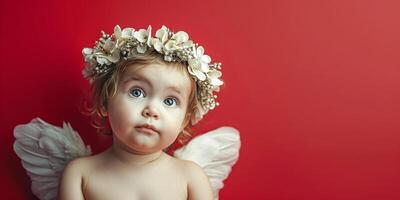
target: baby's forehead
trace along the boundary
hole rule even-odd
[[[183,77],[191,78],[186,68],[182,66],[178,65],[166,64],[153,63],[151,64],[132,64],[127,66],[122,75],[122,78],[128,78],[135,75],[140,76],[170,76],[174,76],[177,78],[185,78]]]
[[[183,90],[190,90],[191,82],[191,78],[182,66],[178,66],[162,64],[148,64],[144,65],[129,65],[124,71],[122,75],[122,82],[126,82],[131,80],[144,81],[150,83],[151,85],[156,84],[160,85],[161,84],[167,87],[171,86]]]

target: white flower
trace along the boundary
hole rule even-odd
[[[117,39],[121,37],[122,33],[121,29],[119,25],[116,25],[114,28],[114,35]]]
[[[174,40],[169,40],[169,41],[165,43],[164,47],[164,51],[166,52],[171,51],[173,51],[177,49],[177,42]]]
[[[149,46],[150,48],[151,44],[151,37],[152,39],[151,34],[152,27],[149,25],[147,30],[148,34],[148,35],[146,43],[148,47]]]
[[[111,63],[107,57],[108,56],[102,55],[97,55],[96,58],[97,63],[101,65],[110,65]]]
[[[165,61],[171,62],[172,61],[172,57],[167,55],[165,55],[164,58]]]
[[[86,62],[90,62],[93,58],[93,49],[89,48],[84,48],[82,51],[82,53]]]
[[[122,30],[122,33],[121,38],[128,39],[133,38],[134,36],[134,32],[136,31],[132,28],[126,28]]]
[[[167,38],[169,37],[169,31],[164,25],[161,29],[157,30],[156,34],[155,36],[157,37],[151,39],[150,43],[154,48],[156,51],[161,53],[170,52],[174,51],[178,49],[188,48],[193,46],[193,42],[190,40],[188,40],[189,38],[188,34],[184,31],[180,31],[172,35],[171,38]]]
[[[163,27],[158,30],[157,31],[155,36],[163,43],[165,43],[167,41],[168,37],[168,28],[164,26],[161,26]]]
[[[101,65],[107,64],[105,65],[111,65],[113,63],[117,63],[120,59],[120,51],[117,49],[116,49],[110,54],[105,54],[101,52],[99,52],[95,53],[95,57],[97,62]]]
[[[201,46],[199,46],[194,53],[194,57],[200,59],[201,62],[203,66],[201,67],[207,67],[208,70],[208,64],[210,63],[211,59],[209,56],[204,54],[204,48]]]
[[[139,53],[142,53],[146,52],[147,48],[150,44],[151,34],[151,26],[149,26],[147,30],[143,29],[141,29],[138,31],[134,32],[134,36],[140,43],[136,48]],[[146,44],[148,45],[145,45]]]
[[[119,38],[126,39],[130,39],[134,37],[134,32],[136,31],[132,28],[124,28],[121,32],[121,27],[120,29],[119,25],[116,25],[114,28],[114,35],[116,38],[117,39],[121,39]]]
[[[109,65],[112,63],[116,63],[119,61],[120,57],[120,51],[116,44],[112,39],[113,38],[108,38],[104,43],[99,46],[103,49],[101,51],[97,50],[94,51],[94,57],[95,57],[97,62],[101,65],[105,65],[103,64]]]
[[[184,41],[181,45],[180,43],[180,46],[185,49],[188,48],[192,48],[194,45],[193,41],[189,40],[185,42]]]
[[[143,43],[147,42],[148,38],[152,36],[150,36],[151,34],[151,27],[149,26],[150,27],[146,30],[144,29],[140,29],[140,30],[133,33],[133,35],[139,42]]]
[[[116,43],[111,39],[113,38],[108,38],[105,42],[105,43],[100,45],[106,54],[107,53],[111,53],[115,48],[116,50]]]
[[[183,31],[180,31],[176,33],[171,37],[171,40],[175,40],[177,44],[183,43],[187,41],[188,41],[189,37],[187,33]]]
[[[93,49],[91,48],[84,48],[82,51],[83,55],[91,55],[93,53]]]
[[[163,28],[158,29],[155,34],[156,38],[151,38],[150,44],[153,46],[156,51],[161,53],[164,45],[165,43],[168,39],[168,29],[164,26],[161,27]]]
[[[194,58],[190,59],[189,58],[188,65],[189,63],[188,69],[189,73],[196,76],[199,80],[204,81],[206,78],[205,72],[206,74],[209,70],[209,64],[211,60],[211,58],[207,55],[204,54],[204,48],[201,46],[200,45],[197,49],[194,47],[193,46]]]
[[[164,46],[164,51],[166,52],[170,51],[174,51],[178,49],[181,49],[191,47],[193,46],[193,42],[189,40],[188,41],[189,37],[187,33],[183,31],[180,31],[172,35],[171,39],[166,42]]]
[[[207,72],[207,76],[211,84],[212,85],[217,87],[223,84],[223,82],[218,78],[222,75],[221,71],[215,69],[213,70],[208,73]]]
[[[127,41],[133,38],[133,34],[135,30],[132,28],[124,28],[122,31],[121,29],[117,24],[114,28],[114,34],[113,34],[116,40],[116,42],[115,46],[120,47],[124,45]]]
[[[147,46],[145,45],[141,45],[143,44],[139,45],[136,47],[137,52],[140,53],[145,53],[147,50]]]
[[[193,75],[197,77],[199,80],[204,81],[206,78],[205,72],[204,74],[201,69],[201,64],[199,60],[200,59],[190,59],[188,62],[188,72]]]

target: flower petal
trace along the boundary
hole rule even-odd
[[[107,64],[105,65],[110,65],[111,63],[107,58],[106,56],[102,55],[98,55],[96,58],[97,62],[101,65]]]
[[[213,70],[208,73],[209,77],[216,78],[221,77],[222,73],[218,70]]]
[[[133,37],[134,29],[132,28],[126,28],[122,30],[121,38],[122,37],[123,38],[128,38],[126,39],[131,38]]]
[[[178,48],[176,46],[176,41],[172,40],[169,40],[164,46],[164,48],[168,51],[172,51]]]
[[[189,73],[193,75],[195,75],[195,72],[194,74],[193,70],[191,66],[187,66],[189,67],[187,68]]]
[[[194,70],[199,70],[201,67],[201,62],[197,59],[191,59],[188,61],[188,65]]]
[[[207,63],[201,62],[200,61],[201,65],[200,68],[202,72],[207,73],[209,70],[209,65]]]
[[[172,61],[172,57],[170,56],[165,55],[164,58],[165,61],[171,62]]]
[[[145,53],[147,49],[147,46],[145,45],[138,45],[137,48],[137,52],[140,53]]]
[[[183,48],[189,48],[193,46],[194,45],[193,41],[189,40],[185,42],[181,45],[182,47]]]
[[[211,84],[214,86],[218,86],[223,85],[223,83],[220,79],[216,78],[212,78],[214,79],[209,79],[211,80]]]
[[[121,29],[119,25],[116,25],[114,28],[114,35],[116,38],[120,38],[121,36]]]
[[[211,58],[207,55],[202,55],[204,56],[200,56],[202,57],[200,58],[202,62],[209,63],[211,62]]]
[[[194,72],[196,76],[199,80],[204,81],[206,79],[206,75],[202,72],[198,70],[194,70]]]
[[[85,48],[82,50],[82,54],[86,56],[89,55],[93,54],[93,49],[89,48]]]
[[[102,45],[104,46],[102,46],[105,52],[110,52],[115,46],[115,42],[111,40],[111,38],[107,39],[105,43]]]
[[[147,30],[143,29],[139,29],[141,30],[134,32],[134,36],[139,42],[143,43],[147,41]]]
[[[120,50],[118,49],[114,49],[114,50],[111,54],[106,56],[106,57],[109,61],[113,63],[117,63],[119,61],[120,57]]]
[[[175,42],[179,43],[177,44],[185,42],[189,39],[189,37],[187,33],[183,31],[180,31],[176,33],[170,38],[177,41]]]
[[[196,51],[196,55],[199,57],[201,57],[204,53],[204,48],[201,46],[199,46]]]
[[[150,48],[151,44],[151,38],[152,40],[151,33],[152,28],[149,24],[147,31],[147,39],[146,43]]]
[[[163,47],[161,42],[158,40],[153,42],[155,42],[153,45],[154,49],[158,52],[161,53],[162,49],[162,47]]]
[[[168,38],[168,34],[167,29],[164,25],[163,28],[162,28],[158,30],[157,30],[156,35],[157,39],[158,37],[163,44]]]

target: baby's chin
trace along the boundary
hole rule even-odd
[[[131,152],[136,152],[139,154],[149,154],[158,152],[167,147],[163,147],[166,146],[159,143],[159,138],[157,137],[151,137],[144,135],[136,135],[133,139],[132,137],[128,143],[128,141],[124,141],[127,147],[128,147],[133,151]]]

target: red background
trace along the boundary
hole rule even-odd
[[[92,45],[102,29],[111,33],[115,24],[143,29],[150,23],[156,30],[164,24],[176,31],[185,29],[196,42],[204,45],[207,54],[223,63],[223,78],[226,83],[218,98],[222,105],[207,116],[197,130],[204,131],[223,125],[230,125],[240,129],[243,143],[240,158],[220,195],[221,199],[263,199],[286,200],[293,199],[324,200],[391,200],[400,199],[400,67],[400,1],[343,0],[333,1],[308,0],[304,1],[189,1],[39,1],[15,1],[8,0],[0,2],[1,38],[0,105],[1,199],[34,199],[30,192],[30,182],[12,149],[14,125],[25,123],[38,116],[59,126],[63,120],[70,122],[96,153],[109,146],[110,139],[97,135],[86,117],[79,113],[79,105],[89,84],[80,76],[83,65],[81,49]]]

